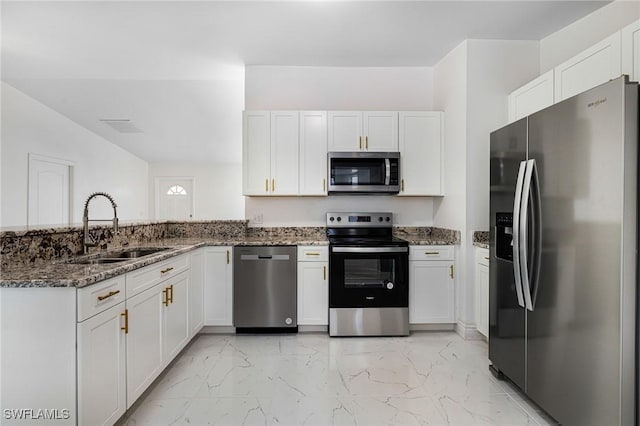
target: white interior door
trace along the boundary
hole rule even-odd
[[[194,210],[194,192],[195,186],[193,177],[162,177],[156,179],[156,218],[160,220],[188,220],[193,218]]]
[[[34,154],[29,154],[28,179],[28,226],[70,224],[70,191],[72,162]]]

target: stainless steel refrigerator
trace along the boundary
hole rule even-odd
[[[528,397],[563,425],[636,425],[636,338],[638,147],[638,86],[623,76],[529,116],[491,133],[490,150],[490,280],[489,357],[494,374],[507,377],[526,393]]]

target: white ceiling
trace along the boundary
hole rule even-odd
[[[360,67],[431,66],[466,38],[539,40],[608,3],[588,0],[578,1],[307,1],[140,1],[2,2],[2,79],[96,133],[148,161],[185,161],[240,162],[241,112],[244,102],[244,65],[288,65]],[[98,120],[130,118],[143,133],[122,134]]]

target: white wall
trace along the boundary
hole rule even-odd
[[[539,68],[538,55],[538,43],[529,41],[467,40],[454,49],[435,66],[434,81],[434,108],[445,112],[446,163],[445,168],[445,197],[434,202],[434,226],[456,229],[461,231],[461,244],[457,249],[456,258],[458,269],[456,279],[457,321],[466,328],[475,322],[474,250],[472,243],[473,231],[487,231],[489,226],[489,133],[507,123],[507,95],[513,90],[536,76]]]
[[[2,222],[0,226],[25,226],[27,217],[27,198],[28,152],[74,161],[71,218],[71,222],[80,222],[85,201],[89,194],[96,191],[109,192],[118,204],[118,215],[121,220],[146,220],[148,216],[148,163],[100,137],[3,82],[2,87],[1,171],[2,179]],[[92,203],[91,218],[112,218],[112,210],[106,202],[97,199]]]
[[[245,207],[246,218],[250,220],[249,226],[326,226],[326,212],[370,211],[375,212],[394,212],[394,224],[408,226],[429,226],[433,225],[432,216],[432,199],[427,197],[363,196],[339,195],[341,196],[317,197],[246,197]],[[259,225],[253,220],[256,215],[262,215],[263,223]]]
[[[428,67],[386,67],[382,68],[360,67],[307,67],[285,66],[247,66],[245,70],[245,109],[250,110],[290,109],[296,110],[432,110],[433,69]]]
[[[579,20],[540,40],[540,74],[545,72],[560,64],[580,52],[612,34],[634,21],[640,19],[640,1],[634,0],[617,0],[599,9]]]
[[[301,110],[432,110],[433,88],[433,69],[426,67],[364,68],[264,66],[248,66],[245,71],[245,110],[271,110],[278,109]],[[389,211],[395,213],[396,223],[401,225],[432,226],[432,213],[433,199],[425,197],[347,196],[314,197],[247,197],[245,203],[245,216],[251,220],[250,225],[258,225],[253,220],[255,216],[263,216],[263,226],[324,226],[326,211]]]
[[[244,206],[244,198],[242,194],[242,164],[185,163],[149,163],[149,209],[151,218],[155,218],[155,177],[195,177],[195,203],[194,220],[220,220],[245,219]]]

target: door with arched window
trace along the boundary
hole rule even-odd
[[[156,219],[163,220],[188,220],[193,218],[194,212],[194,197],[195,183],[193,177],[156,177],[156,186],[155,196],[156,202]]]

